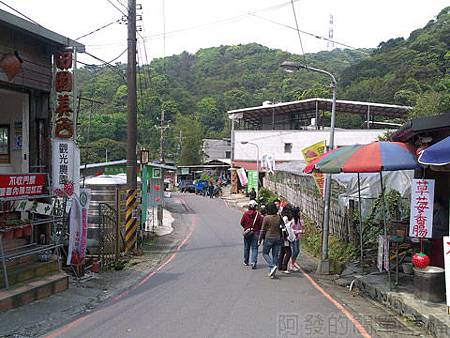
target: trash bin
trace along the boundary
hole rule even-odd
[[[414,268],[414,293],[417,298],[427,301],[436,303],[445,301],[445,278],[444,269],[434,266],[430,266],[424,269],[420,269]]]

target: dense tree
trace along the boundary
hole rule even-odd
[[[260,105],[266,100],[277,102],[319,97],[331,98],[330,80],[325,76],[304,70],[291,74],[284,73],[279,66],[285,60],[297,61],[330,71],[338,78],[338,99],[379,102],[415,106],[410,117],[431,115],[450,112],[450,77],[449,73],[450,57],[450,7],[446,7],[425,26],[412,32],[408,38],[392,38],[372,50],[360,50],[338,49],[300,56],[273,49],[254,43],[239,45],[204,48],[193,54],[186,52],[163,59],[155,59],[148,65],[140,66],[138,70],[138,138],[139,146],[148,148],[156,158],[159,150],[159,131],[155,126],[159,125],[162,109],[170,126],[164,145],[167,153],[177,155],[180,163],[191,164],[200,161],[201,137],[229,137],[230,124],[225,113],[230,110]],[[97,160],[111,145],[110,160],[126,158],[125,148],[119,146],[126,138],[126,117],[127,91],[125,79],[126,65],[118,64],[115,68],[104,66],[87,66],[77,70],[82,97],[96,100],[103,103],[93,103],[82,98],[78,118],[80,127],[79,140],[82,146],[89,142],[91,151]],[[364,123],[364,117],[338,113],[335,126],[358,128]],[[93,161],[84,150],[82,161]],[[324,113],[324,122],[328,121],[330,114]]]

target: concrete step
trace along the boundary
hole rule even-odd
[[[9,285],[11,286],[48,275],[56,273],[58,270],[58,264],[56,260],[51,260],[47,262],[41,262],[37,261],[33,262],[28,262],[13,266],[7,267],[8,279]],[[0,270],[0,289],[5,287],[4,282],[4,277],[2,268]]]
[[[68,288],[68,277],[64,272],[58,273],[21,284],[7,290],[0,290],[0,312],[4,312],[13,308],[21,306],[39,299],[46,298],[53,294],[64,291]]]

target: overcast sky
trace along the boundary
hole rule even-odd
[[[181,53],[184,49],[194,54],[198,49],[228,44],[241,44],[256,42],[272,48],[278,48],[294,53],[302,53],[296,31],[282,25],[294,27],[295,22],[290,0],[139,0],[143,8],[137,12],[142,15],[143,20],[137,23],[144,29],[141,33],[145,40],[148,53],[148,59]],[[300,30],[323,36],[328,38],[330,13],[334,19],[334,40],[357,48],[364,47],[375,47],[382,41],[401,36],[406,38],[412,30],[422,27],[442,9],[449,4],[449,0],[296,0],[295,7]],[[61,34],[75,39],[105,24],[121,18],[122,14],[105,0],[58,1],[54,0],[10,0],[6,2],[42,25]],[[79,40],[86,45],[88,51],[108,61],[119,55],[126,47],[126,25],[116,23],[101,31]],[[327,42],[301,33],[304,53],[309,53],[327,49]],[[109,0],[122,10],[126,10],[119,2],[126,4],[127,0]],[[99,63],[86,55],[81,60],[91,63]],[[163,36],[164,28],[163,12],[165,15],[165,49]],[[126,62],[126,54],[117,60]],[[0,8],[10,11],[4,5],[0,4]]]

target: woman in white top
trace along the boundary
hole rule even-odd
[[[291,206],[287,205],[283,209],[284,218],[283,216],[284,225],[282,225],[282,241],[283,241],[280,252],[278,262],[278,270],[286,274],[290,273],[288,269],[288,264],[292,254],[291,249],[291,242],[295,240],[295,235],[292,229],[292,224],[294,220],[293,217],[293,210]]]

